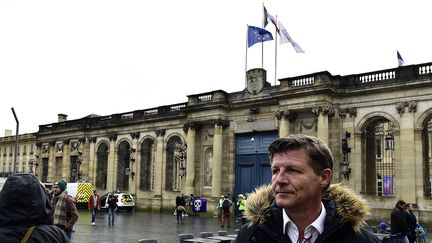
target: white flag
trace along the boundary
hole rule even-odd
[[[280,44],[291,43],[297,54],[298,53],[305,53],[301,47],[300,47],[298,43],[293,40],[283,25],[278,21],[279,28],[280,32],[279,31],[280,39]]]
[[[399,52],[397,51],[398,66],[403,66],[404,65],[404,61]]]

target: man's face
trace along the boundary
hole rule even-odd
[[[61,193],[61,189],[58,185],[54,185],[53,187],[54,193],[55,195],[59,195]]]
[[[326,186],[330,183],[332,174],[331,169],[326,169],[319,175],[315,174],[314,170],[309,164],[309,158],[303,149],[298,149],[280,154],[275,154],[272,163],[272,188],[275,195],[276,204],[280,207],[285,209],[289,212],[291,210],[308,210],[320,207],[322,192]]]

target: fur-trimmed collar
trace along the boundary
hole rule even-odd
[[[326,192],[326,196],[335,201],[336,207],[336,213],[344,224],[349,224],[358,233],[363,226],[367,225],[366,220],[370,214],[366,200],[350,189],[340,184],[332,184]],[[265,222],[267,217],[270,213],[271,207],[274,200],[273,192],[270,185],[265,185],[258,188],[252,193],[249,196],[246,203],[245,216],[250,222],[250,225],[257,224],[261,224]]]

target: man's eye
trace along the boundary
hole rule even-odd
[[[287,170],[289,173],[300,173],[300,171],[296,169],[292,168],[291,168]]]

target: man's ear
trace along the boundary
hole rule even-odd
[[[326,188],[329,184],[330,185],[332,177],[332,170],[328,168],[324,169],[321,173],[321,183],[320,183],[322,188]]]

